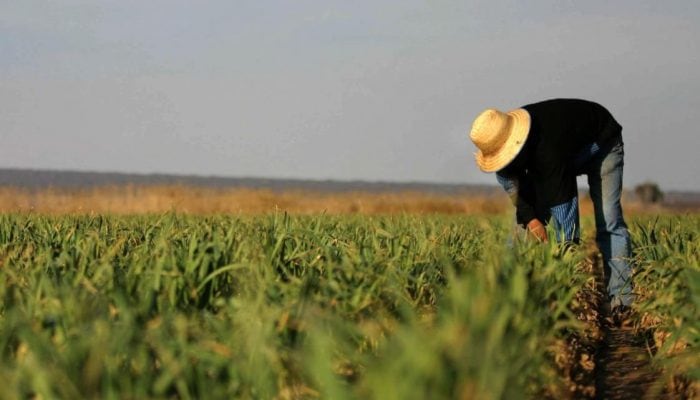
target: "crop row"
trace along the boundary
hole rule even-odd
[[[562,397],[571,394],[570,379],[558,361],[559,343],[586,330],[574,311],[582,308],[580,294],[592,281],[583,250],[564,251],[555,245],[508,241],[509,223],[506,219],[432,216],[359,217],[319,216],[293,217],[283,214],[254,217],[199,217],[168,214],[159,216],[68,216],[0,215],[0,385],[0,399],[38,395],[44,398],[375,398],[485,398]],[[648,290],[668,290],[647,285],[643,272],[638,278]],[[700,231],[697,224],[683,230],[693,236]],[[677,315],[678,310],[659,309],[659,315]]]
[[[639,295],[635,305],[638,317],[637,325],[639,329],[648,332],[655,362],[666,375],[666,380],[675,392],[685,392],[687,396],[700,395],[700,218],[657,218],[638,221],[634,230],[636,272],[635,277],[636,291]]]

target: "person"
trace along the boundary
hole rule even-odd
[[[577,176],[586,174],[594,209],[597,245],[603,257],[607,280],[606,286],[613,318],[627,314],[633,299],[630,262],[631,244],[621,205],[624,149],[621,126],[606,108],[594,102],[578,99],[553,99],[527,105],[508,112],[491,109],[484,110],[474,121],[470,134],[471,139],[478,149],[475,155],[477,165],[484,172],[495,172],[497,180],[510,197],[516,209],[516,222],[541,241],[549,240],[545,226],[552,220],[556,241],[568,243],[578,243],[580,239]]]

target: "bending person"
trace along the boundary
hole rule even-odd
[[[622,128],[607,109],[597,103],[576,99],[554,99],[527,105],[509,112],[487,109],[476,118],[469,136],[478,149],[475,155],[478,166],[483,172],[495,172],[498,181],[509,195],[516,208],[516,221],[541,241],[548,241],[545,225],[552,220],[557,242],[578,242],[580,238],[578,199],[576,176],[586,174],[594,207],[596,228],[596,240],[603,259],[608,279],[607,286],[613,317],[626,313],[633,299],[631,283],[631,268],[629,260],[631,253],[630,237],[624,220],[620,200],[622,191],[623,155]]]

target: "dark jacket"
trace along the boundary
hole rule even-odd
[[[535,217],[545,222],[548,217],[548,210],[552,207],[569,201],[577,195],[576,170],[574,163],[576,156],[595,142],[601,148],[621,135],[622,127],[605,107],[593,102],[576,99],[554,99],[522,106],[530,114],[531,126],[525,145],[514,161],[496,173],[504,177],[518,180],[518,199],[514,199],[517,209],[516,213],[518,222],[524,225]]]

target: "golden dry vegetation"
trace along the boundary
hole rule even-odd
[[[32,190],[13,188],[0,188],[0,212],[33,212],[54,214],[69,213],[105,213],[128,214],[155,213],[171,211],[194,214],[234,213],[253,214],[281,211],[298,214],[315,214],[320,213],[343,214],[355,213],[366,214],[415,213],[472,214],[496,214],[505,211],[508,204],[506,196],[441,195],[412,192],[379,193],[361,192],[314,192],[295,190],[281,192],[264,189],[220,189],[200,187],[172,186],[142,186],[129,185],[100,187],[85,189],[48,189]]]
[[[0,187],[0,212],[33,212],[45,214],[86,213],[141,214],[173,211],[190,214],[218,214],[222,213],[257,214],[279,211],[297,214],[384,214],[405,213],[428,214],[499,214],[511,210],[507,195],[441,194],[414,192],[330,192],[293,190],[275,191],[267,189],[213,188],[190,186],[150,186],[126,185],[122,186],[107,186],[78,189],[59,189],[55,188],[31,189]],[[590,215],[592,211],[590,200],[582,195],[581,210],[582,215]],[[644,207],[633,202],[625,202],[626,211],[637,213],[645,211]],[[656,208],[648,211],[658,212],[662,209]]]

